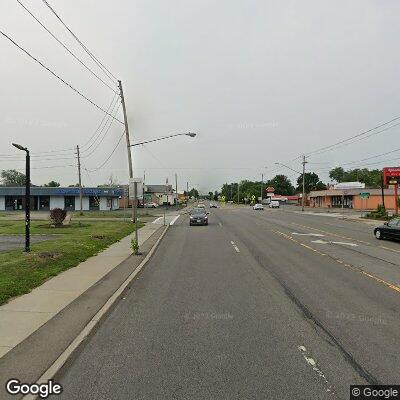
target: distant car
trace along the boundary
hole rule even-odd
[[[146,203],[145,206],[147,208],[157,208],[158,206],[159,205],[153,202],[148,202],[150,203]]]
[[[208,225],[208,214],[205,209],[200,207],[201,208],[194,208],[190,213],[189,220],[189,224],[190,226],[195,225]]]
[[[279,201],[274,200],[269,203],[269,208],[279,208],[280,206],[280,205]]]
[[[210,203],[209,207],[212,208],[218,208],[218,207],[216,203]]]
[[[264,210],[264,208],[262,204],[258,203],[253,206],[253,210]]]
[[[393,239],[400,240],[400,218],[396,218],[386,222],[385,222],[383,226],[376,227],[374,230],[374,234],[376,238],[380,240],[385,239]]]

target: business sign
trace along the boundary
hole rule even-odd
[[[368,192],[361,192],[360,195],[361,198],[364,199],[368,199],[370,197],[370,193]]]
[[[275,188],[271,186],[270,186],[266,188],[267,193],[271,193],[275,192]]]
[[[387,167],[383,169],[384,177],[384,184],[389,185],[391,184],[396,185],[400,183],[400,167]]]

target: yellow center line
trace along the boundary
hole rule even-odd
[[[330,255],[321,252],[295,239],[291,236],[279,231],[271,230],[272,232],[281,236],[288,240],[300,245],[310,250],[323,256],[327,256],[329,257],[338,263],[352,270],[370,278],[378,282],[399,293],[400,293],[400,287],[393,284],[382,279],[366,271],[359,267],[346,263],[342,260]]]

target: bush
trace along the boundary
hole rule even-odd
[[[51,209],[50,218],[55,226],[61,226],[63,222],[67,215],[67,213],[65,210],[58,208],[56,208],[52,210]]]
[[[388,214],[385,208],[382,204],[379,204],[376,210],[366,214],[366,218],[376,219],[381,220],[385,220],[389,219]]]
[[[138,254],[139,250],[139,246],[138,242],[134,239],[131,239],[131,246],[134,254]]]

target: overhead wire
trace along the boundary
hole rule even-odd
[[[104,108],[100,106],[73,86],[62,78],[42,62],[35,57],[11,38],[9,35],[0,30],[1,35],[8,40],[28,56],[41,66],[59,80],[95,107],[104,113],[109,114]],[[123,124],[123,122],[117,118],[113,117],[115,119],[120,123]]]
[[[72,57],[76,60],[90,73],[99,81],[108,88],[112,91],[117,94],[117,91],[112,87],[108,84],[101,78],[76,55],[59,39],[46,27],[44,23],[43,23],[24,5],[21,0],[16,0],[21,7],[28,13],[30,14],[32,18],[56,40]]]
[[[87,47],[67,25],[59,15],[54,9],[48,2],[47,0],[42,0],[43,2],[50,10],[61,23],[70,33],[74,38],[81,46],[84,50],[98,66],[103,72],[106,76],[107,75],[110,80],[114,80],[111,78],[114,78],[116,82],[117,79],[113,73],[106,67],[99,60]]]

